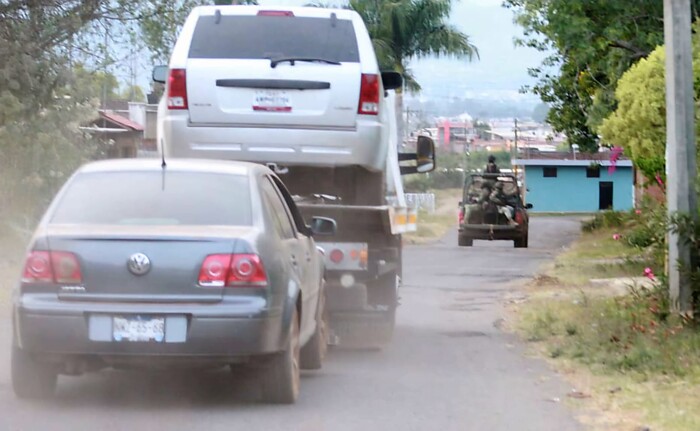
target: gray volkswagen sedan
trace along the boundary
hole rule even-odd
[[[175,160],[162,164],[160,160],[124,159],[87,164],[76,172],[56,196],[32,238],[21,279],[13,295],[12,383],[18,397],[47,397],[54,392],[59,374],[74,375],[106,368],[189,366],[196,367],[249,364],[252,372],[258,373],[264,398],[269,402],[294,403],[299,393],[300,368],[319,369],[327,348],[327,327],[323,286],[324,264],[312,236],[334,234],[335,221],[316,217],[307,227],[283,183],[267,167],[246,163],[188,160]]]

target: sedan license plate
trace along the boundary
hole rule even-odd
[[[113,341],[147,342],[152,341],[159,342],[163,342],[165,338],[165,317],[136,316],[114,316],[112,323]]]
[[[254,111],[283,112],[292,112],[291,98],[286,91],[274,90],[260,90],[256,92],[255,99],[252,107]]]

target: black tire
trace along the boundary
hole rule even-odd
[[[314,370],[321,369],[324,360],[328,350],[329,333],[330,329],[326,301],[325,289],[322,288],[320,292],[319,301],[317,309],[316,320],[317,324],[314,334],[308,342],[301,348],[300,359],[300,363],[301,369],[310,370]]]
[[[13,389],[17,397],[27,399],[38,399],[51,397],[54,393],[56,388],[58,373],[55,366],[36,361],[32,356],[18,347],[13,345],[11,352],[11,374]]]
[[[277,404],[291,404],[295,403],[299,394],[300,380],[300,366],[299,314],[295,307],[289,329],[287,345],[284,351],[277,354],[273,357],[269,366],[263,370],[262,381],[263,397],[265,401]]]
[[[528,236],[527,234],[522,237],[514,240],[514,247],[517,248],[528,248]]]
[[[465,237],[467,236],[458,235],[458,246],[463,247],[469,247],[473,246],[473,239],[471,238]]]

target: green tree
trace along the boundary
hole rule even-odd
[[[600,130],[603,141],[611,145],[623,147],[635,164],[647,178],[654,179],[656,175],[665,176],[666,126],[665,73],[665,50],[663,46],[657,48],[645,59],[641,60],[627,71],[620,79],[615,94],[618,108],[604,120]],[[700,101],[700,36],[696,33],[693,40],[694,50],[693,66],[695,81],[695,99]],[[696,124],[700,127],[700,120]]]
[[[371,36],[380,66],[384,70],[393,70],[403,75],[408,91],[417,92],[421,88],[408,66],[411,60],[428,57],[437,57],[446,56],[471,60],[478,55],[478,49],[470,42],[469,37],[447,22],[451,12],[451,0],[388,0],[379,2],[374,0],[350,0],[349,6],[361,15]],[[399,137],[403,137],[403,96],[402,91],[398,89],[396,100],[396,113]]]
[[[601,123],[615,108],[614,90],[620,77],[632,64],[645,57],[657,46],[663,43],[663,1],[652,0],[504,0],[504,6],[514,10],[516,22],[524,28],[524,35],[519,44],[552,53],[541,66],[530,70],[531,75],[538,79],[538,83],[527,90],[539,95],[542,101],[552,106],[546,118],[556,131],[566,133],[570,144],[578,144],[582,150],[596,150],[598,146],[597,130]],[[700,0],[692,0],[694,11],[698,10]]]

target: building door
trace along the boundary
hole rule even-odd
[[[613,182],[599,182],[599,210],[609,210],[613,209]]]

